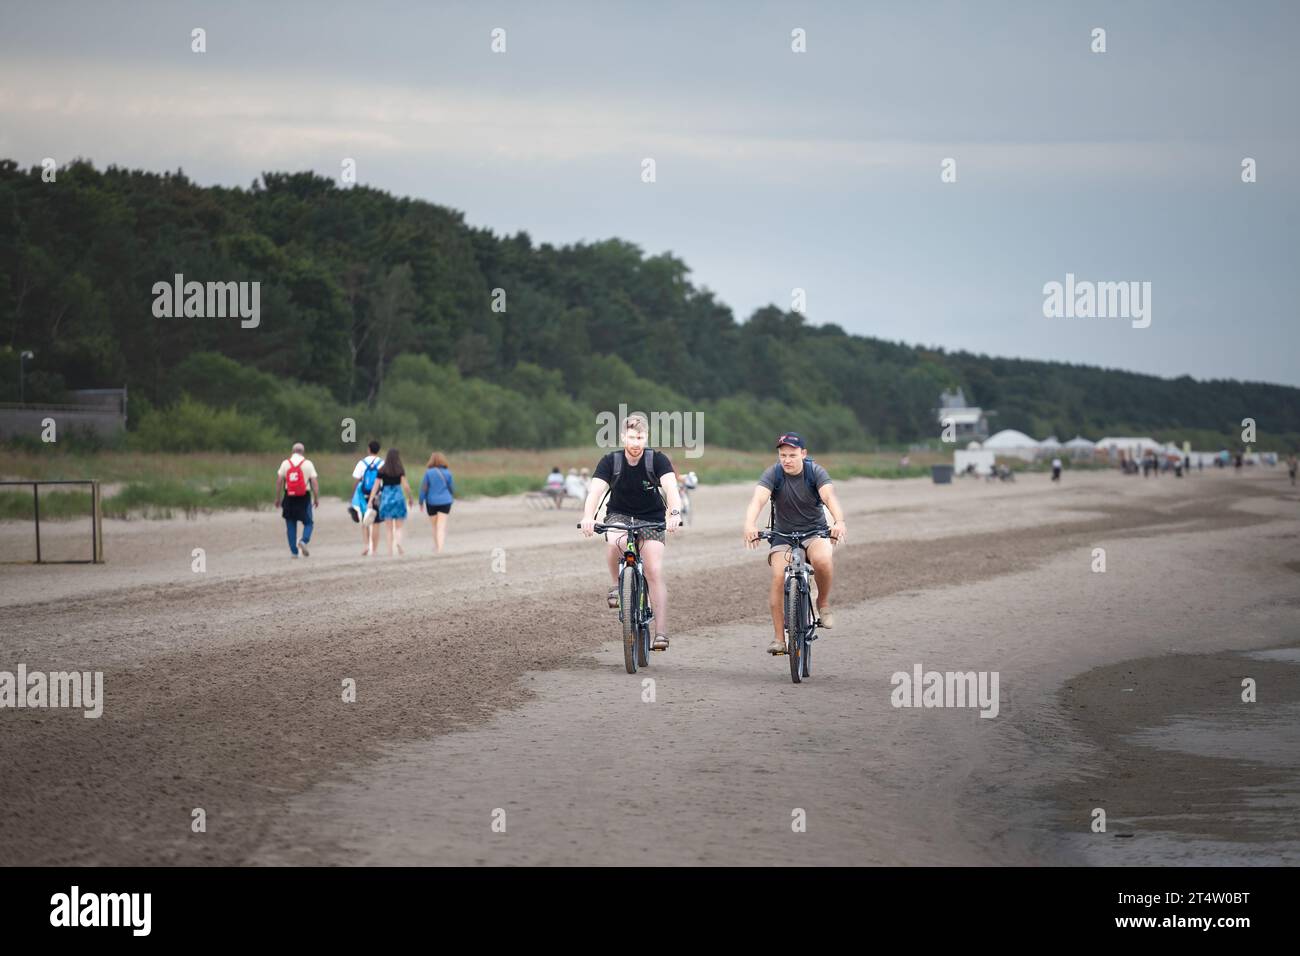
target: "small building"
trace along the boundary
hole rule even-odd
[[[59,435],[74,433],[93,433],[102,437],[111,437],[125,431],[127,420],[127,388],[109,389],[79,389],[68,392],[72,402],[64,404],[44,403],[0,403],[0,439],[6,440],[16,436],[40,437],[45,419],[52,418],[56,421]]]
[[[974,440],[982,441],[989,436],[988,416],[996,413],[969,404],[962,389],[958,388],[954,392],[943,391],[939,399],[939,408],[935,410],[941,429],[946,429],[950,423],[953,427],[955,440],[961,442]]]

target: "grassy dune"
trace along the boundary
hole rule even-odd
[[[235,509],[268,509],[273,506],[276,469],[283,456],[258,454],[101,452],[51,451],[10,450],[5,455],[2,477],[12,479],[99,479],[104,487],[103,511],[107,517],[168,517],[173,514]],[[539,451],[492,449],[458,452],[449,456],[459,498],[517,494],[539,488],[551,466],[594,468],[602,450],[585,447]],[[911,453],[909,467],[899,466],[899,452],[835,453],[815,456],[837,477],[903,478],[928,476],[930,464],[951,461],[950,454],[934,452]],[[707,448],[699,458],[687,458],[682,448],[668,451],[678,471],[695,470],[704,484],[753,480],[774,458],[774,452]],[[320,474],[322,495],[346,498],[350,494],[357,453],[313,453],[308,451]],[[89,491],[50,491],[41,492],[42,518],[79,517],[89,512]],[[29,519],[33,508],[30,490],[0,491],[0,518]],[[417,456],[403,456],[409,474],[419,476],[428,457],[422,452]]]

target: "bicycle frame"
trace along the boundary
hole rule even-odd
[[[807,610],[806,620],[809,622],[804,635],[804,640],[811,641],[816,639],[816,615],[811,593],[809,578],[810,573],[804,546],[795,539],[789,542],[792,546],[785,568],[783,594],[788,596],[792,588],[797,588],[801,602]],[[787,645],[791,639],[787,629]],[[788,602],[783,602],[783,607],[788,606]]]
[[[630,530],[627,534],[619,575],[620,581],[620,593],[635,593],[638,598],[631,609],[633,624],[639,628],[649,619],[643,612],[650,610],[648,594],[648,585],[644,573],[644,568],[639,548],[640,534],[638,530]],[[623,591],[624,579],[630,567],[634,575],[633,592]],[[625,608],[619,607],[619,621],[623,623]]]
[[[829,531],[824,531],[789,534],[768,529],[759,533],[760,539],[785,543],[791,547],[784,572],[783,595],[783,607],[789,607],[788,597],[792,588],[797,589],[800,601],[804,606],[808,623],[802,638],[806,644],[816,640],[817,617],[809,580],[810,570],[803,541],[811,536],[830,537]],[[785,629],[788,655],[791,651],[791,641],[795,638],[790,633],[788,620]]]

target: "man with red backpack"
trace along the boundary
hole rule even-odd
[[[309,556],[307,545],[310,541],[313,527],[312,510],[313,504],[319,504],[319,494],[317,474],[313,463],[305,457],[303,443],[294,443],[290,457],[280,463],[277,474],[275,506],[281,507],[286,526],[288,542],[292,557],[297,558],[301,549],[303,556]],[[300,521],[303,525],[302,540],[298,540],[297,525]]]

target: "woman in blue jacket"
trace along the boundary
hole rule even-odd
[[[419,493],[419,501],[424,504],[432,526],[436,553],[441,553],[443,549],[449,515],[454,498],[454,481],[446,457],[440,452],[435,451],[429,459]]]

